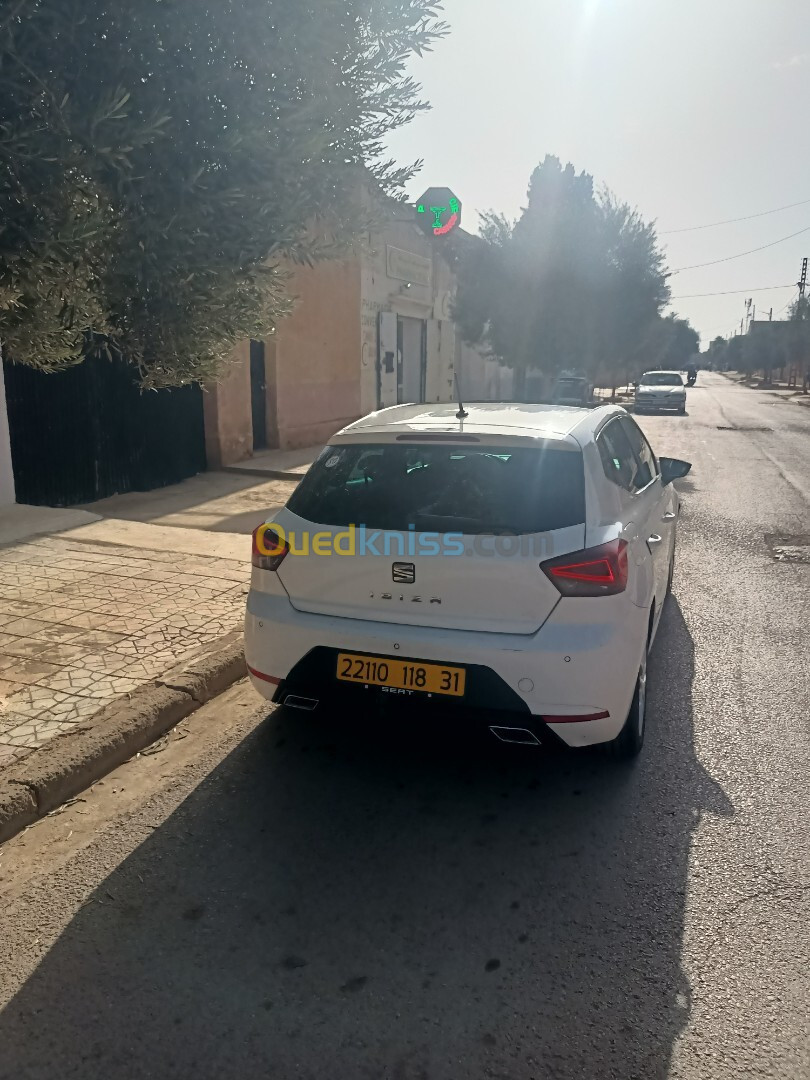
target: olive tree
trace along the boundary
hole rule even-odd
[[[128,0],[6,0],[0,9],[0,339],[12,359],[50,372],[78,362],[91,350],[114,350],[135,366],[145,386],[180,384],[214,376],[236,340],[267,335],[289,305],[282,262],[308,261],[341,253],[368,225],[369,189],[397,197],[413,171],[384,160],[386,136],[426,107],[406,67],[409,56],[427,49],[446,31],[432,0]]]

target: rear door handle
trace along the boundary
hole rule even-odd
[[[662,543],[662,537],[656,534],[652,534],[648,539],[647,543],[653,546]]]
[[[675,519],[677,515],[673,512],[666,512],[663,516],[662,521],[670,521]]]

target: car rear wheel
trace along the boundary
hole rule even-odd
[[[646,723],[646,701],[647,657],[646,651],[638,675],[630,709],[624,725],[618,737],[606,746],[607,751],[612,758],[619,760],[630,760],[638,756],[643,747]]]

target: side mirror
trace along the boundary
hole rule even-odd
[[[661,468],[662,483],[666,486],[675,480],[685,477],[690,471],[692,467],[692,463],[677,459],[663,457],[658,460]]]

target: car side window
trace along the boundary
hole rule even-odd
[[[606,477],[612,482],[630,492],[635,491],[634,480],[638,465],[632,446],[624,430],[617,419],[608,423],[598,436],[596,440]]]
[[[658,462],[645,436],[633,418],[628,415],[620,418],[619,422],[626,434],[637,461],[637,467],[634,477],[634,490],[641,490],[654,480],[659,473]]]

